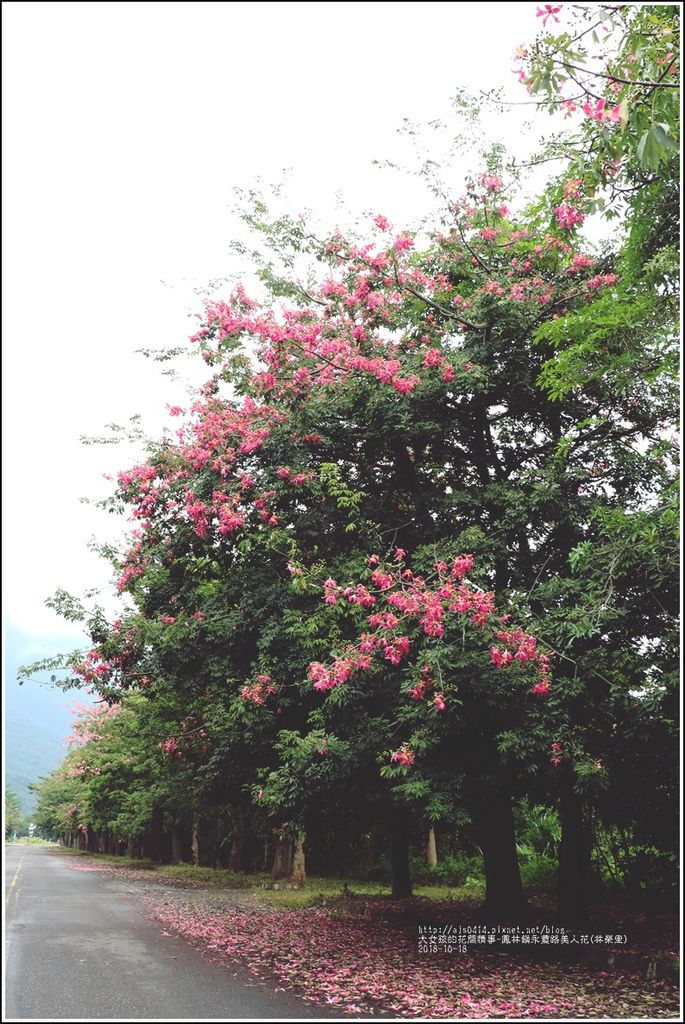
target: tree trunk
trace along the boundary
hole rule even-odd
[[[271,876],[274,881],[289,878],[291,874],[292,866],[292,844],[290,840],[285,838],[277,838],[275,846],[274,858]]]
[[[428,868],[435,868],[438,862],[436,840],[434,827],[431,825],[428,830],[426,844],[426,860]]]
[[[412,884],[409,857],[410,849],[409,841],[410,829],[410,816],[407,808],[393,806],[390,811],[389,833],[390,839],[390,853],[392,894],[392,898],[407,898],[412,896]]]
[[[559,806],[561,829],[561,839],[559,851],[558,892],[558,911],[560,918],[569,923],[581,922],[585,916],[589,875],[589,850],[583,820],[581,801],[574,789],[572,767],[564,762],[561,769],[561,788]]]
[[[200,842],[199,838],[200,822],[199,813],[195,810],[193,817],[191,839],[191,862],[194,867],[199,867],[200,859]]]
[[[238,822],[237,829],[232,838],[231,848],[228,860],[228,870],[232,872],[241,872],[243,864],[244,820],[241,816]]]
[[[299,831],[296,840],[292,865],[291,882],[304,887],[306,881],[305,862],[305,852],[304,848],[305,838],[305,831]]]
[[[182,835],[181,824],[178,822],[174,822],[172,826],[171,837],[171,844],[172,848],[171,853],[171,860],[172,864],[181,864],[183,860],[182,845]]]
[[[217,869],[221,867],[221,850],[223,834],[223,817],[220,813],[216,818],[213,832],[213,836],[211,846],[211,865],[213,869]]]
[[[507,916],[521,910],[525,903],[521,881],[516,847],[511,799],[508,794],[486,785],[472,794],[469,803],[469,811],[477,830],[480,846],[483,853],[486,882],[485,911],[498,917]]]
[[[150,828],[150,858],[157,863],[161,863],[163,857],[162,853],[163,837],[163,810],[161,804],[153,804]]]

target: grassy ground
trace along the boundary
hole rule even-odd
[[[61,852],[69,856],[90,858],[100,863],[149,872],[160,879],[194,887],[247,890],[266,906],[297,909],[317,905],[324,906],[343,897],[381,897],[390,895],[389,884],[331,877],[308,876],[305,889],[290,889],[285,882],[275,889],[269,873],[245,874],[188,865],[160,865],[148,860],[92,853],[61,847]],[[444,885],[418,885],[413,889],[416,896],[439,901],[452,900],[462,902],[482,898],[483,890],[481,886],[471,884],[461,887],[451,887]]]

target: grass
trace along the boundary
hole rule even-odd
[[[231,890],[239,889],[250,893],[262,904],[273,908],[300,909],[314,905],[334,902],[343,897],[386,897],[390,895],[390,883],[370,882],[336,877],[308,876],[305,889],[290,889],[287,882],[281,882],[276,889],[269,873],[241,874],[222,869],[195,867],[187,864],[173,865],[161,865],[149,860],[99,854],[58,846],[60,853],[68,856],[89,857],[105,864],[148,872],[162,879],[181,884]],[[470,883],[463,886],[449,886],[445,884],[418,884],[414,886],[414,894],[425,899],[464,901],[482,898],[484,890],[482,885]]]

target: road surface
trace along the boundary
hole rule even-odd
[[[292,993],[274,992],[245,972],[234,976],[230,970],[205,960],[188,942],[177,936],[163,937],[162,929],[144,916],[134,883],[96,872],[75,871],[68,866],[68,859],[48,847],[6,845],[6,999],[5,1020],[58,1019],[193,1019],[208,1020],[304,1018],[321,1019],[343,1016],[299,999]]]

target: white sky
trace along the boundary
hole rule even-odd
[[[187,314],[201,307],[192,289],[237,268],[227,248],[236,226],[229,208],[234,186],[249,186],[257,175],[277,183],[285,166],[294,168],[293,204],[307,205],[335,223],[335,191],[343,192],[349,210],[383,212],[399,226],[409,225],[423,211],[423,193],[405,179],[380,175],[370,161],[398,153],[396,130],[404,116],[422,121],[449,117],[449,100],[458,85],[475,90],[503,85],[513,100],[526,99],[511,73],[515,45],[534,38],[540,26],[535,3],[11,3],[3,3],[4,129],[5,612],[7,620],[38,635],[64,631],[64,625],[42,603],[58,584],[73,592],[107,584],[109,568],[85,547],[89,536],[118,536],[125,524],[78,502],[80,497],[109,493],[101,474],[129,465],[132,458],[118,448],[84,448],[77,439],[140,412],[152,434],[166,422],[165,403],[183,399],[153,363],[133,354],[138,347],[183,344],[196,323]],[[484,127],[488,133],[522,152],[522,120],[533,108],[522,107]],[[468,168],[454,167],[455,193]]]

